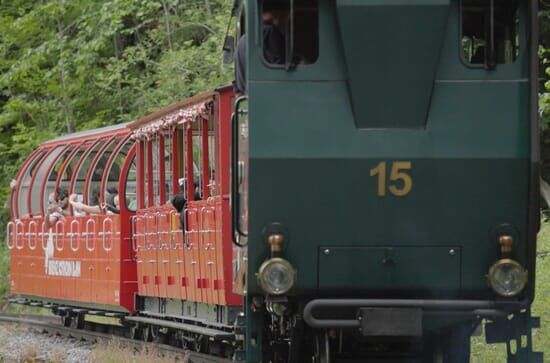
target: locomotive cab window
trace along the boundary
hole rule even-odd
[[[287,68],[292,68],[298,65],[306,65],[316,63],[319,53],[319,37],[318,0],[302,0],[286,1],[264,0],[261,4],[262,43],[264,60],[269,64],[278,65],[283,65]]]
[[[483,65],[488,69],[492,69],[498,64],[507,64],[512,63],[517,59],[519,52],[519,31],[518,0],[504,0],[500,1],[488,0],[462,0],[461,5],[462,27],[461,47],[463,56],[466,62],[473,65]]]

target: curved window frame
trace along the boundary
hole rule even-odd
[[[140,205],[139,205],[142,194],[140,194],[139,186],[140,184],[139,179],[140,179],[138,170],[140,169],[138,147],[140,141],[136,141],[131,147],[127,155],[124,163],[121,170],[121,179],[120,177],[118,188],[120,196],[125,196],[120,199],[121,214],[124,213],[135,213],[137,209],[140,209]],[[126,195],[126,189],[128,177],[132,165],[135,159],[136,167],[136,210],[131,210],[127,204]]]
[[[46,187],[48,182],[50,182],[50,177],[52,173],[60,158],[61,158],[68,153],[67,157],[61,165],[60,171],[56,177],[53,190],[54,196],[57,192],[57,183],[58,177],[63,174],[61,171],[66,162],[74,150],[75,143],[67,143],[59,154],[48,168],[46,174],[46,176],[42,184],[41,189],[40,195],[42,196],[41,211],[43,217],[47,209],[48,196],[46,194]]]
[[[106,142],[102,144],[94,157],[91,162],[89,169],[86,174],[85,181],[83,188],[83,204],[89,204],[89,194],[90,182],[94,172],[97,166],[97,164],[100,159],[104,154],[108,147],[112,145],[112,144],[116,139],[118,135],[114,134]],[[101,194],[101,189],[100,192]]]
[[[32,207],[32,196],[35,186],[37,182],[37,175],[40,171],[45,163],[48,159],[56,150],[60,150],[58,155],[57,155],[51,160],[49,165],[46,163],[46,168],[45,175],[49,175],[50,172],[58,158],[66,149],[68,145],[59,144],[57,145],[53,145],[49,149],[46,155],[40,160],[39,164],[35,168],[36,172],[32,177],[27,196],[27,207],[29,212],[29,216],[33,216],[38,215],[45,216],[45,211],[41,201],[38,202],[39,209],[36,213]],[[39,197],[43,196],[43,193],[47,179],[39,180],[38,181],[40,184],[36,186],[39,187],[40,192]]]
[[[69,191],[69,195],[74,194],[75,183],[79,174],[80,174],[80,170],[84,162],[93,151],[97,145],[100,145],[100,149],[103,145],[102,144],[103,138],[95,138],[97,139],[92,139],[90,144],[81,156],[75,168],[75,172],[73,174],[71,178]],[[84,183],[82,193],[84,199],[85,189],[85,185]],[[72,212],[74,215],[74,211],[72,210],[72,206],[70,206]]]
[[[131,144],[132,142],[130,138],[131,135],[127,135],[122,137],[118,144],[114,148],[105,165],[105,172],[102,177],[100,191],[100,199],[105,201],[105,194],[107,186],[109,176],[111,172],[112,167],[119,154],[124,148],[127,144]],[[119,183],[122,176],[122,168],[121,170],[121,174],[118,181],[117,186],[117,190],[119,190]],[[123,166],[126,161],[127,155],[124,161]],[[129,150],[128,152],[127,156],[129,154]],[[119,198],[120,201],[120,195]]]
[[[21,193],[21,189],[25,180],[27,173],[30,173],[31,168],[35,169],[36,167],[47,154],[50,148],[41,148],[37,148],[25,161],[19,170],[14,179],[16,180],[16,186],[10,193],[11,219],[21,218],[19,208],[20,202],[19,198]],[[28,198],[28,193],[26,193],[25,200],[21,201],[27,210],[26,215],[29,215],[28,204],[27,206]],[[29,174],[29,191],[31,185],[32,175]]]

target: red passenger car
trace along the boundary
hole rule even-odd
[[[49,229],[45,217],[48,206],[59,190],[65,190],[81,203],[95,203],[91,199],[105,200],[107,188],[120,188],[120,184],[127,185],[127,198],[131,201],[136,199],[135,163],[131,164],[135,145],[125,124],[73,134],[55,139],[40,146],[25,162],[16,177],[16,187],[12,190],[11,205],[12,218],[8,226],[8,246],[11,250],[11,292],[28,297],[73,305],[129,312],[133,310],[134,292],[136,288],[135,264],[132,260],[129,238],[128,215],[107,213],[95,215],[84,215],[67,207],[66,215],[57,219]]]
[[[12,218],[8,226],[8,246],[11,250],[12,278],[12,293],[21,301],[50,307],[62,315],[83,319],[84,315],[102,313],[121,315],[136,334],[147,340],[159,327],[169,327],[182,341],[200,343],[202,339],[225,339],[231,336],[235,319],[240,309],[242,296],[234,292],[234,282],[242,256],[232,243],[229,199],[230,191],[230,154],[232,89],[224,88],[187,99],[131,123],[73,134],[50,141],[40,146],[25,162],[16,177],[16,184],[11,197]],[[103,205],[114,189],[118,190],[119,210],[102,209],[96,213],[79,213],[80,208],[69,208],[50,226],[46,222],[48,206],[56,195],[66,190],[73,201],[88,205]],[[180,214],[170,201],[175,197],[186,202]]]

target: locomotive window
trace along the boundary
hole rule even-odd
[[[507,64],[512,63],[517,59],[519,52],[519,40],[518,33],[519,21],[517,0],[505,0],[501,1],[485,0],[462,0],[461,6],[462,28],[461,48],[463,56],[467,63],[475,65],[483,65],[491,70],[497,64]]]
[[[292,8],[289,1],[264,0],[261,6],[261,13],[263,54],[265,61],[271,64],[292,66],[313,64],[317,61],[319,53],[319,39],[318,0],[294,0]]]
[[[46,154],[46,151],[42,151],[37,154],[24,172],[24,173],[19,186],[18,199],[17,203],[18,207],[18,211],[19,217],[24,217],[28,215],[29,211],[27,205],[27,198],[31,180],[35,170],[39,163]]]

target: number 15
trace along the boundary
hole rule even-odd
[[[370,170],[370,176],[377,176],[378,184],[377,192],[378,196],[383,197],[386,195],[386,188],[395,196],[402,197],[408,194],[411,190],[413,185],[413,181],[410,175],[406,172],[412,168],[410,161],[401,161],[392,163],[391,171],[388,185],[386,185],[386,176],[387,162],[381,162],[374,168]],[[398,181],[402,181],[401,187],[398,187]]]

